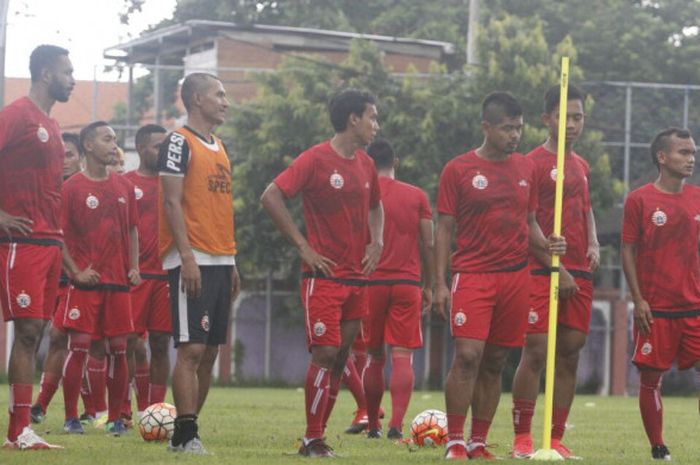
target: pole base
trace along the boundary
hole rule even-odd
[[[530,460],[549,461],[561,461],[565,459],[555,450],[553,449],[539,449],[531,456]]]

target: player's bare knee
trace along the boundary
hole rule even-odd
[[[25,320],[15,320],[14,343],[15,347],[26,350],[34,351],[39,343],[42,335],[44,324],[42,320],[27,319]]]
[[[324,368],[330,369],[334,366],[339,350],[337,347],[327,346],[316,346],[312,348],[312,363]]]
[[[464,373],[472,373],[476,374],[478,371],[482,356],[482,350],[470,347],[463,347],[455,350],[453,362],[453,367]]]
[[[50,332],[49,341],[49,351],[54,351],[65,350],[67,347],[68,338],[66,333],[62,331],[52,328]]]

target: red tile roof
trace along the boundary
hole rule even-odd
[[[96,117],[93,119],[93,97],[95,90],[93,81],[77,81],[70,99],[67,103],[56,102],[50,115],[57,120],[63,130],[72,131],[77,131],[94,120],[109,120],[113,117],[114,107],[119,102],[126,104],[128,92],[128,84],[120,82],[97,82]],[[9,103],[27,94],[30,86],[30,78],[5,78],[5,102]]]

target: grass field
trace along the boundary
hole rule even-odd
[[[61,451],[23,452],[0,450],[0,464],[40,464],[42,460],[51,465],[203,463],[212,464],[299,464],[308,460],[295,455],[299,437],[304,433],[303,392],[298,389],[246,388],[214,388],[211,392],[200,421],[200,433],[205,445],[214,455],[206,458],[167,453],[164,444],[145,443],[135,430],[120,438],[107,436],[101,431],[90,427],[84,436],[69,436],[62,433],[62,399],[60,391],[49,411],[47,421],[35,429],[47,439],[67,448]],[[636,398],[579,396],[576,400],[565,442],[575,453],[584,457],[584,463],[600,465],[636,465],[652,462],[637,408]],[[443,456],[442,448],[411,451],[404,445],[387,440],[369,440],[365,437],[345,435],[342,431],[349,424],[354,405],[348,392],[342,391],[329,425],[328,441],[340,456],[343,464],[380,464],[385,465],[440,462]],[[669,397],[665,400],[666,438],[675,463],[696,464],[700,462],[700,427],[696,398]],[[505,459],[509,456],[512,430],[510,416],[510,395],[504,395],[490,434],[490,442],[499,445],[492,451]],[[442,392],[415,392],[408,414],[410,418],[426,408],[444,409]],[[535,440],[538,445],[541,437],[541,404],[535,419]],[[8,388],[0,385],[0,405],[6,405]],[[4,435],[7,417],[3,416],[0,425]]]

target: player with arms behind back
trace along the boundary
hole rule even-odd
[[[210,386],[213,367],[221,344],[226,342],[231,306],[239,292],[240,282],[236,264],[231,168],[227,151],[222,141],[212,133],[215,127],[225,122],[229,104],[223,84],[215,75],[194,72],[186,77],[181,89],[181,97],[187,111],[187,125],[171,133],[162,144],[158,162],[162,192],[160,203],[160,255],[169,276],[173,337],[178,351],[173,376],[173,393],[177,415],[174,432],[168,447],[172,451],[198,455],[207,453],[200,439],[197,419],[205,402]]]

